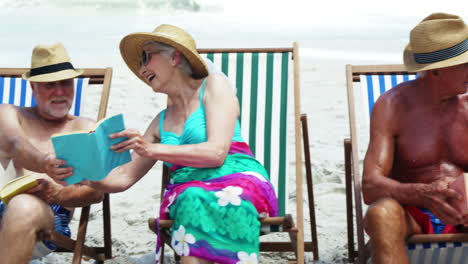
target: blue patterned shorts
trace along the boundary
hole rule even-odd
[[[51,205],[51,208],[54,214],[54,231],[58,232],[66,236],[70,237],[71,235],[70,229],[68,225],[69,221],[70,213],[71,212],[66,209],[58,205]],[[49,241],[43,241],[44,245],[49,249],[52,251],[57,250],[57,246]],[[3,214],[6,209],[6,205],[1,201],[0,202],[0,221],[1,219]]]

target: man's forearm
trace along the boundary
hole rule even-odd
[[[31,144],[25,140],[16,138],[11,140],[11,145],[10,154],[15,163],[22,167],[26,168],[28,170],[43,173],[45,173],[45,161],[47,154],[40,151]]]
[[[424,207],[424,200],[421,194],[429,187],[427,184],[417,183],[402,183],[386,177],[382,177],[381,179],[377,180],[373,180],[363,181],[363,192],[364,200],[366,204],[370,204],[380,199],[385,197],[392,198],[404,205],[412,205],[420,207]]]
[[[73,185],[62,188],[55,198],[56,201],[53,203],[66,207],[81,207],[85,206],[102,201],[104,194],[101,192],[90,187],[81,185]]]

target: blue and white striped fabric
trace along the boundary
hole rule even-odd
[[[35,102],[29,82],[21,78],[8,77],[4,77],[0,76],[0,103],[5,104],[13,104],[18,106],[27,107],[34,106]],[[86,94],[82,92],[87,86],[90,78],[74,78],[75,88],[75,95],[73,104],[70,110],[70,113],[78,117],[83,110],[82,107],[82,103],[84,100],[83,95]]]
[[[68,223],[69,225],[70,217],[70,211],[63,207],[58,205],[51,205],[51,208],[54,214],[54,231],[55,231],[69,237],[71,237],[71,233]],[[45,245],[51,250],[56,250],[57,246],[49,241],[43,241],[44,245]]]
[[[433,243],[411,244],[407,244],[408,250],[408,255],[412,264],[417,263],[424,264],[428,263],[449,264],[464,264],[468,262],[468,243],[457,242],[453,243]]]
[[[416,74],[410,75],[360,75],[361,89],[364,98],[363,103],[365,110],[363,110],[369,114],[365,115],[368,122],[372,111],[374,104],[381,95],[395,86],[403,82],[416,79]]]

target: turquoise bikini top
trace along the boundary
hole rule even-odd
[[[205,109],[203,103],[203,97],[206,79],[205,79],[202,84],[200,92],[200,106],[189,116],[184,125],[184,128],[181,134],[179,135],[173,132],[168,131],[164,131],[165,109],[160,113],[160,135],[162,144],[176,145],[195,144],[201,143],[207,141],[206,122],[206,118]],[[234,133],[232,140],[234,142],[245,142],[242,138],[239,120],[237,120],[236,123]],[[166,166],[172,167],[172,164],[165,162]]]

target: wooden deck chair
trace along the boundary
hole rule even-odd
[[[344,139],[347,210],[348,242],[348,252],[349,262],[365,263],[370,258],[370,252],[366,244],[363,229],[363,219],[361,189],[361,173],[358,146],[357,122],[358,118],[355,107],[357,96],[361,94],[363,122],[368,124],[372,108],[379,96],[398,84],[416,78],[416,74],[406,71],[404,65],[372,65],[362,66],[346,65],[346,72],[350,129],[351,139]],[[407,239],[407,251],[412,263],[465,263],[468,259],[468,234],[433,234],[429,235],[413,235]],[[355,208],[356,228],[353,222],[353,194],[354,196]],[[357,238],[357,252],[354,243],[354,233],[355,229]]]
[[[291,241],[279,242],[260,242],[260,251],[284,251],[295,252],[296,259],[295,263],[304,263],[304,251],[312,251],[316,261],[319,257],[317,240],[308,137],[307,120],[305,115],[300,116],[300,106],[299,61],[298,46],[295,42],[292,48],[227,49],[199,49],[200,54],[210,60],[225,73],[237,88],[237,94],[241,107],[241,118],[242,136],[248,143],[256,157],[266,168],[270,176],[279,200],[279,216],[261,219],[262,231],[275,232],[288,232]],[[302,172],[303,166],[301,145],[304,145],[307,184],[308,188],[309,209],[311,224],[311,240],[304,243],[303,212],[303,181]],[[295,183],[297,192],[296,215],[288,214],[287,206],[289,193],[287,187],[288,183]],[[170,247],[170,241],[168,229],[172,226],[172,220],[161,220],[160,225],[163,239]],[[164,168],[161,198],[168,180],[167,168]],[[150,228],[156,232],[155,218],[150,218],[149,223]],[[293,170],[288,169],[289,160],[296,163]],[[301,121],[303,138],[301,141]],[[296,147],[289,152],[288,147]],[[161,261],[165,258],[161,255]]]
[[[83,255],[101,262],[112,257],[110,215],[109,195],[105,194],[103,202],[103,215],[104,243],[104,247],[89,247],[84,244],[89,216],[90,206],[82,207],[79,225],[77,233],[77,239],[75,240],[56,232],[52,233],[50,240],[60,247],[56,252],[74,252],[72,264],[76,264],[81,263],[81,259]],[[106,114],[110,89],[112,73],[112,68],[104,68],[102,69],[84,69],[84,73],[74,80],[75,86],[75,97],[70,113],[77,116],[83,113],[83,108],[84,96],[92,92],[100,92],[91,90],[92,86],[97,85],[102,86],[101,97],[97,112],[97,120],[104,118]],[[23,68],[0,68],[0,103],[12,104],[27,107],[36,105],[33,97],[29,82],[21,78],[21,75],[29,69]]]

